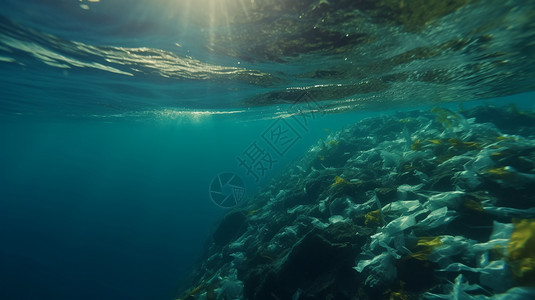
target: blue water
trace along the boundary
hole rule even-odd
[[[203,246],[226,210],[220,208],[210,200],[208,192],[211,179],[221,172],[231,171],[240,174],[246,182],[249,195],[292,159],[298,158],[319,137],[325,137],[329,132],[360,118],[365,114],[349,114],[343,118],[324,117],[311,125],[310,130],[258,183],[239,166],[235,159],[274,121],[270,120],[241,122],[231,118],[219,118],[196,121],[103,122],[98,120],[76,120],[4,121],[0,126],[0,196],[0,220],[2,299],[144,299],[171,299],[179,283],[203,250]]]
[[[169,299],[180,276],[191,264],[191,260],[202,248],[202,240],[207,238],[214,222],[221,213],[205,196],[208,177],[206,163],[216,163],[220,155],[206,153],[204,161],[196,163],[191,158],[199,156],[199,150],[214,146],[205,131],[193,128],[186,132],[182,129],[130,124],[107,124],[76,122],[2,124],[1,176],[1,219],[3,299],[68,299],[76,295],[76,299],[112,298],[129,299]],[[188,147],[183,143],[188,140],[201,147]]]
[[[189,1],[53,1],[4,1],[0,13],[0,200],[0,299],[173,299],[226,210],[212,202],[209,192],[210,181],[221,172],[234,172],[244,179],[247,197],[251,197],[289,164],[297,160],[318,140],[365,117],[405,109],[430,109],[434,104],[466,105],[518,102],[521,108],[531,109],[533,104],[533,45],[529,43],[534,34],[530,20],[515,17],[529,14],[532,2],[524,12],[514,0],[509,3],[511,18],[502,22],[520,25],[506,29],[499,26],[487,30],[496,37],[491,44],[477,48],[477,37],[458,51],[401,63],[369,66],[420,47],[442,44],[445,31],[453,38],[483,24],[466,23],[468,27],[448,28],[448,19],[420,34],[385,28],[372,22],[362,26],[377,35],[376,45],[355,46],[346,53],[322,52],[290,53],[288,57],[272,57],[259,50],[277,43],[277,39],[249,48],[245,46],[259,42],[251,37],[226,40],[230,33],[265,26],[264,21],[252,25],[239,22],[226,26],[221,14],[214,21],[218,26],[210,27],[202,8],[211,1],[194,4]],[[262,142],[262,134],[289,111],[296,91],[309,91],[320,110],[306,127],[299,127],[291,117],[287,119],[299,134],[299,138],[265,173],[255,179],[237,160],[255,140]],[[494,3],[466,11],[466,21],[474,14],[495,15]],[[436,68],[438,74],[448,67],[451,81],[421,80]],[[305,74],[334,69],[340,76],[316,78]],[[338,87],[356,89],[349,93],[336,94]],[[473,65],[478,64],[478,72],[472,73]],[[399,75],[407,81],[391,79]],[[388,39],[385,30],[392,30]]]

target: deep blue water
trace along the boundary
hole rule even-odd
[[[76,120],[4,121],[0,126],[0,183],[0,219],[2,299],[171,299],[178,284],[200,254],[216,223],[226,211],[212,203],[208,193],[210,180],[219,173],[229,171],[238,173],[247,183],[247,193],[252,196],[255,190],[292,159],[296,158],[319,138],[366,115],[353,113],[342,117],[326,116],[312,124],[309,132],[257,183],[235,159],[272,124],[272,120],[242,122],[231,118],[208,118],[202,121],[104,122],[97,120]]]
[[[197,255],[221,211],[206,198],[209,164],[220,164],[217,160],[223,159],[225,152],[209,153],[216,140],[207,131],[194,128],[161,127],[135,124],[101,124],[93,122],[39,122],[2,124],[1,176],[2,186],[1,220],[3,299],[93,299],[97,298],[142,299],[170,299],[180,276],[191,264],[191,260]],[[187,145],[197,144],[199,148]]]
[[[220,172],[233,172],[242,176],[249,197],[320,139],[363,118],[400,109],[427,109],[437,104],[452,102],[450,106],[517,102],[521,108],[533,109],[533,44],[529,42],[534,34],[531,21],[522,17],[534,11],[532,1],[523,11],[514,0],[508,3],[510,17],[485,34],[494,34],[493,43],[482,45],[487,40],[464,32],[483,25],[468,22],[474,14],[494,16],[498,2],[458,11],[466,26],[448,27],[449,17],[418,34],[369,22],[360,25],[376,35],[375,42],[350,44],[343,54],[335,51],[274,49],[278,57],[262,50],[273,44],[288,42],[287,36],[278,40],[276,31],[264,45],[253,38],[255,29],[266,27],[264,19],[227,25],[220,11],[211,28],[206,18],[210,0],[194,4],[189,1],[51,1],[4,1],[0,17],[0,229],[0,299],[173,299],[180,282],[184,280],[225,211],[210,200],[209,183]],[[300,137],[257,181],[236,159],[289,110],[297,91],[307,90],[312,96],[308,102],[322,106],[304,129],[292,123]],[[467,43],[440,55],[423,55],[418,59],[397,62],[406,52],[447,42],[450,37],[466,34]],[[233,40],[225,39],[233,32],[241,33]],[[254,33],[240,40],[249,28]],[[286,13],[292,21],[295,10]],[[325,76],[326,70],[339,75]]]

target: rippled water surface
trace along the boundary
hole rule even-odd
[[[236,0],[214,1],[76,1],[7,1],[0,16],[0,62],[2,66],[2,114],[114,115],[151,115],[163,109],[218,109],[233,110],[292,102],[303,89],[331,111],[483,99],[525,92],[533,90],[534,6],[533,1],[435,1],[286,1],[274,0],[254,1]]]

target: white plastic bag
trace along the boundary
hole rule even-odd
[[[392,254],[386,251],[379,255],[369,260],[363,260],[359,261],[357,265],[354,269],[361,274],[364,270],[369,275],[366,277],[365,284],[370,287],[374,287],[379,285],[388,284],[392,282],[397,276],[397,270],[395,266],[395,258]]]
[[[428,199],[427,205],[429,209],[434,210],[446,206],[452,209],[458,209],[463,200],[462,198],[465,193],[461,191],[448,191],[450,192],[445,192],[430,196]]]

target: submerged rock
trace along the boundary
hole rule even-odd
[[[236,238],[239,234],[243,232],[245,228],[246,216],[241,212],[235,212],[230,214],[226,215],[213,235],[213,239],[214,243],[220,245],[224,245]]]
[[[535,139],[532,133],[535,123],[520,122],[516,128],[525,135],[515,133],[515,125],[499,123],[518,114],[518,110],[502,109],[496,125],[488,119],[489,107],[480,107],[458,113],[439,107],[429,112],[415,111],[366,119],[320,143],[257,196],[224,218],[215,233],[204,260],[194,274],[196,279],[191,290],[185,291],[186,299],[449,299],[454,292],[468,299],[499,299],[519,293],[527,297],[535,297],[535,291],[524,286],[533,286],[532,246],[535,211]],[[532,114],[523,112],[527,119]]]
[[[356,287],[349,278],[355,278],[355,274],[350,267],[355,258],[355,251],[360,245],[354,243],[356,239],[352,237],[344,241],[334,242],[316,229],[307,234],[296,243],[288,254],[277,262],[276,266],[270,265],[260,269],[252,267],[243,269],[243,276],[248,279],[245,283],[249,288],[246,293],[249,299],[271,299],[275,296],[281,299],[290,299],[297,294],[304,294],[319,299],[324,299],[329,295],[333,296],[339,292],[346,293],[348,300],[350,295],[348,289]],[[350,283],[343,290],[340,286],[343,282]]]

